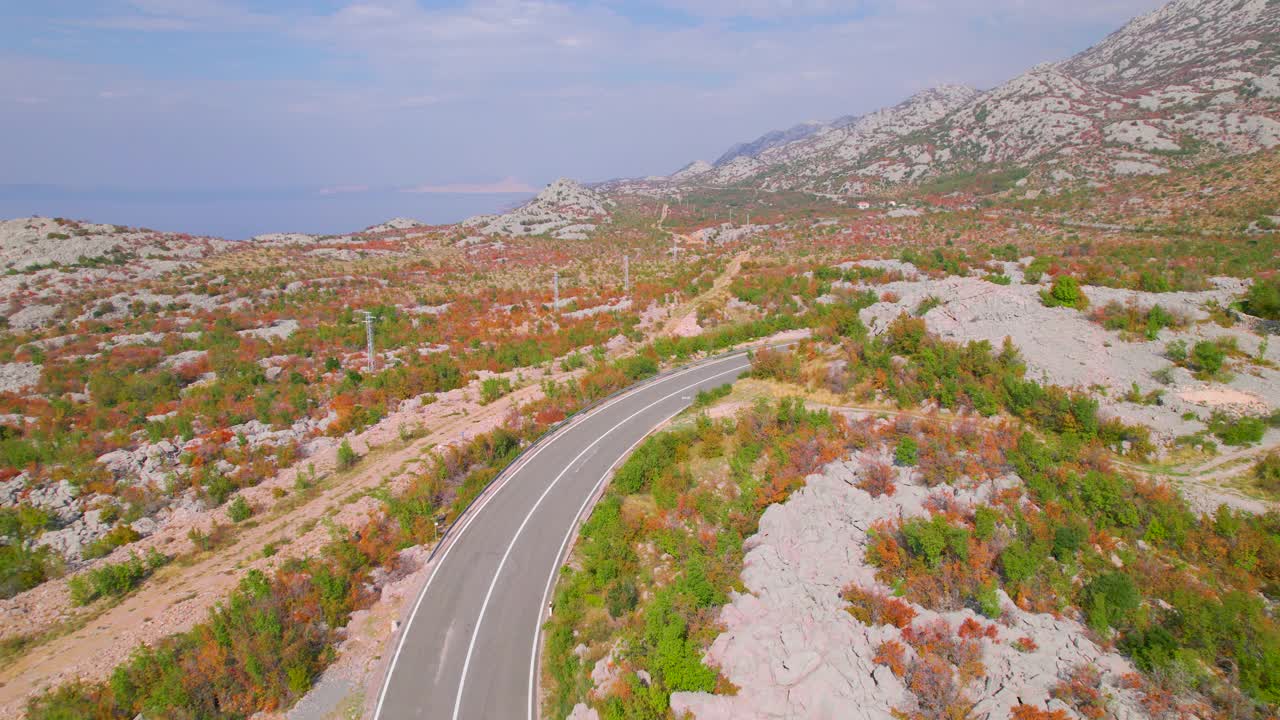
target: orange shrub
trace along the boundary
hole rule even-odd
[[[893,468],[887,464],[880,462],[873,462],[865,466],[864,471],[856,486],[868,493],[875,499],[883,495],[892,496],[897,492],[894,480],[896,474]]]
[[[877,591],[869,591],[856,585],[850,585],[843,594],[843,598],[851,604],[848,610],[852,616],[867,625],[892,625],[901,629],[909,627],[916,616],[916,611],[908,604],[901,600]]]
[[[1011,715],[1012,720],[1070,720],[1070,716],[1064,711],[1060,709],[1051,711],[1040,709],[1029,705],[1021,704],[1012,708]]]
[[[873,662],[878,665],[887,666],[895,676],[902,678],[906,672],[905,646],[897,640],[889,640],[882,643],[877,647]]]
[[[1106,699],[1101,690],[1101,676],[1098,670],[1090,666],[1082,664],[1072,669],[1051,691],[1051,696],[1063,701],[1083,716],[1092,720],[1099,720],[1106,716],[1107,706]]]

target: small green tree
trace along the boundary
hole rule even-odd
[[[1139,606],[1141,597],[1133,580],[1127,575],[1121,572],[1111,572],[1099,576],[1084,587],[1084,605],[1089,626],[1100,634],[1107,634],[1109,630],[1123,624]]]
[[[1048,291],[1041,291],[1041,298],[1044,305],[1048,307],[1068,307],[1080,310],[1086,309],[1089,303],[1087,298],[1079,286],[1078,282],[1073,276],[1063,275],[1057,277]]]
[[[1244,311],[1255,316],[1272,320],[1280,320],[1280,279],[1273,279],[1269,281],[1256,280],[1250,288],[1242,304]]]
[[[1190,359],[1201,372],[1212,375],[1221,370],[1225,360],[1225,351],[1215,343],[1207,340],[1197,342],[1192,350]]]
[[[344,440],[339,447],[337,455],[338,465],[341,469],[347,469],[355,465],[359,458],[358,454],[354,450],[348,441]]]
[[[904,436],[895,450],[894,461],[896,465],[909,467],[917,465],[919,450],[917,442],[911,436]]]
[[[237,495],[233,500],[228,507],[228,515],[233,522],[238,523],[246,520],[253,515],[253,510],[242,495]]]

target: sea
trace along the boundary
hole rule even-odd
[[[430,224],[446,224],[460,221],[474,215],[498,213],[517,207],[532,196],[524,193],[413,193],[391,188],[333,192],[318,188],[288,188],[225,190],[182,190],[170,189],[130,190],[33,185],[0,185],[0,220],[37,215],[241,240],[264,233],[295,232],[314,234],[341,234],[360,230],[396,217],[408,217]]]

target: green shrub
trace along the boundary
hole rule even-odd
[[[1049,268],[1051,264],[1051,259],[1047,257],[1037,257],[1031,261],[1024,270],[1024,278],[1027,283],[1032,284],[1038,284],[1041,280],[1043,275]]]
[[[695,397],[692,407],[699,408],[706,407],[718,400],[728,396],[733,391],[733,386],[730,382],[712,389],[699,391]]]
[[[979,590],[975,599],[978,605],[980,612],[985,616],[992,619],[999,618],[1002,614],[1002,609],[997,586],[995,582],[989,582],[982,585]]]
[[[917,317],[923,317],[931,310],[942,305],[943,301],[936,296],[930,295],[920,302],[913,314]]]
[[[1084,609],[1089,626],[1100,634],[1106,635],[1110,629],[1120,627],[1130,618],[1141,602],[1141,597],[1133,580],[1127,574],[1120,572],[1109,572],[1098,576],[1085,586],[1081,605]]]
[[[1280,278],[1273,278],[1269,280],[1256,280],[1250,288],[1242,304],[1244,311],[1255,316],[1271,320],[1280,320]]]
[[[338,449],[337,458],[339,469],[348,469],[354,466],[359,460],[359,456],[353,449],[348,440],[344,439]]]
[[[1190,360],[1199,371],[1211,375],[1222,369],[1225,358],[1225,352],[1217,343],[1205,340],[1197,342],[1191,351]]]
[[[1002,573],[1005,579],[1013,585],[1019,585],[1034,576],[1039,569],[1043,561],[1044,555],[1038,548],[1031,547],[1021,542],[1013,542],[1000,555],[999,560]]]
[[[996,511],[987,506],[983,505],[978,507],[975,511],[974,524],[974,531],[977,538],[985,542],[991,540],[994,535],[998,517]]]
[[[1273,451],[1256,463],[1253,469],[1254,484],[1264,491],[1274,494],[1280,494],[1280,452]]]
[[[636,494],[650,491],[656,481],[671,469],[685,455],[690,437],[678,432],[665,432],[653,436],[642,442],[615,474],[612,483],[617,492],[624,495]]]
[[[947,555],[964,561],[968,554],[968,533],[966,529],[950,525],[944,516],[936,516],[927,521],[917,517],[903,524],[902,532],[907,548],[913,556],[921,558],[928,567],[938,567]]]
[[[646,355],[637,355],[619,359],[614,365],[625,374],[628,379],[634,381],[653,376],[657,374],[659,370],[658,361]]]
[[[231,480],[220,473],[215,472],[205,477],[202,485],[206,495],[210,499],[214,506],[219,506],[223,504],[230,495],[236,488],[234,484]]]
[[[1056,528],[1053,542],[1052,555],[1062,563],[1073,557],[1078,550],[1083,546],[1088,537],[1087,529],[1078,525],[1067,525]]]
[[[1225,444],[1232,446],[1245,446],[1261,441],[1266,431],[1266,423],[1261,419],[1253,417],[1245,417],[1233,418],[1219,412],[1215,412],[1208,425],[1211,432]]]
[[[129,559],[120,563],[112,563],[103,565],[71,578],[68,585],[73,604],[83,606],[101,597],[119,597],[131,591],[156,569],[167,561],[167,557],[162,561],[149,557],[149,562],[145,562],[135,554],[131,554]]]
[[[1061,275],[1056,278],[1048,291],[1041,291],[1041,298],[1044,305],[1048,307],[1067,307],[1082,310],[1086,309],[1089,303],[1087,298],[1079,286],[1078,282],[1073,276]]]
[[[480,402],[484,405],[489,404],[512,392],[512,385],[509,379],[495,376],[484,379],[481,384]]]
[[[54,574],[55,558],[48,547],[31,547],[25,543],[0,544],[0,599],[8,599],[19,593],[37,586],[47,580]]]
[[[624,578],[611,585],[606,596],[606,603],[610,616],[618,618],[635,608],[638,601],[638,592],[634,581],[628,578]]]
[[[239,523],[250,518],[253,514],[253,509],[242,495],[238,495],[233,500],[228,507],[228,515],[233,522]]]
[[[127,524],[118,524],[104,535],[86,547],[82,555],[87,559],[94,559],[104,557],[109,554],[116,548],[133,542],[141,536]]]
[[[909,436],[904,436],[899,442],[895,450],[894,457],[894,461],[896,465],[910,467],[917,465],[919,460],[919,449],[918,444],[915,439]]]

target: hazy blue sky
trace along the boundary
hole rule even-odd
[[[895,103],[917,90],[946,81],[989,87],[1039,62],[1063,58],[1099,40],[1130,17],[1158,6],[1158,0],[861,0],[645,0],[641,2],[338,0],[0,0],[0,184],[51,184],[84,188],[193,190],[303,187],[352,194],[364,188],[481,191],[494,183],[513,191],[566,175],[588,180],[671,172],[695,157],[712,159],[732,143],[805,120],[827,119]]]

